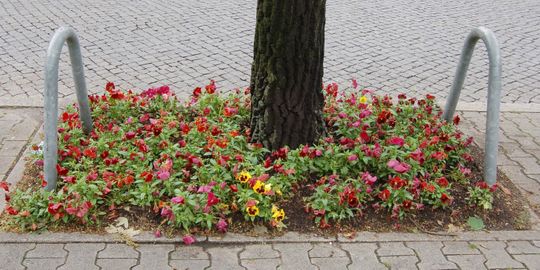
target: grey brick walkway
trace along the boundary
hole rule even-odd
[[[152,85],[167,84],[180,94],[184,94],[214,78],[222,89],[247,86],[249,78],[255,18],[256,1],[222,0],[197,1],[149,0],[89,1],[71,0],[67,1],[47,0],[32,1],[0,0],[0,105],[27,105],[42,106],[43,65],[46,48],[53,31],[60,25],[73,25],[80,35],[90,92],[101,92],[106,81],[113,81],[123,88],[145,89]],[[446,96],[453,77],[464,38],[472,27],[485,26],[496,32],[501,44],[503,65],[503,103],[540,103],[540,24],[538,18],[540,11],[540,0],[510,0],[436,1],[388,0],[374,1],[340,0],[328,1],[325,70],[325,81],[345,82],[354,77],[362,84],[388,92],[401,88],[414,95],[434,93],[438,96]],[[484,48],[481,44],[474,57],[463,93],[463,101],[470,102],[486,100],[487,62]],[[60,74],[60,96],[73,98],[73,85],[65,54]]]
[[[53,233],[42,237],[36,236],[29,239],[12,234],[0,234],[0,258],[4,263],[0,265],[0,269],[43,269],[144,269],[539,269],[540,253],[540,231],[524,231],[522,232],[462,233],[456,237],[415,234],[380,233],[361,233],[354,239],[342,238],[314,238],[308,243],[293,233],[277,239],[251,238],[244,243],[229,243],[219,238],[202,239],[198,244],[187,246],[178,243],[179,239],[158,239],[158,244],[149,244],[148,241],[155,241],[150,235],[138,239],[142,242],[137,248],[114,242],[113,238],[102,236],[61,235],[72,240],[55,240]]]

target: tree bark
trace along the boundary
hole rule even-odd
[[[324,102],[322,87],[324,43],[325,9],[326,0],[258,0],[257,17],[254,47],[254,57],[250,83],[252,107],[250,128],[253,141],[260,142],[266,147],[274,150],[287,145],[292,148],[296,148],[299,144],[310,144],[316,142],[324,133],[324,123],[322,113]]]

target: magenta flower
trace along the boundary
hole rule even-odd
[[[169,172],[164,170],[160,170],[159,172],[158,170],[157,177],[161,180],[165,180],[169,178],[170,177],[170,173]]]
[[[208,185],[206,185],[199,187],[200,188],[196,191],[199,193],[208,193],[212,190],[212,186]]]
[[[183,198],[185,197],[179,196],[175,197],[174,196],[171,200],[172,203],[177,204],[184,204],[185,199]]]
[[[348,157],[348,161],[352,162],[353,161],[357,160],[358,158],[359,157],[355,154],[353,154]]]
[[[228,224],[224,219],[220,219],[217,224],[217,229],[221,232],[225,233],[226,232],[228,228]]]
[[[208,193],[207,206],[210,207],[218,203],[219,203],[220,199],[215,196],[213,192],[210,192]]]
[[[411,166],[403,162],[400,162],[396,160],[390,160],[387,164],[387,166],[393,169],[397,172],[400,173],[404,173],[410,170]]]
[[[377,180],[377,178],[376,176],[372,176],[369,172],[364,172],[362,175],[362,179],[365,183],[369,185],[373,185]]]
[[[388,144],[396,145],[400,146],[400,147],[404,145],[405,141],[403,138],[397,137],[394,137],[390,138],[388,142],[390,143]]]
[[[183,241],[185,245],[190,245],[194,243],[196,241],[194,237],[190,235],[186,235],[183,237]]]

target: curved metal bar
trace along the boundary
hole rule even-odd
[[[64,43],[67,41],[76,91],[80,111],[79,116],[82,122],[84,133],[89,134],[92,130],[92,122],[89,105],[87,90],[84,76],[84,72],[82,59],[78,37],[73,29],[68,27],[61,27],[56,31],[51,40],[47,52],[47,57],[45,65],[44,117],[44,129],[45,133],[44,154],[44,170],[46,185],[44,190],[52,190],[56,188],[57,176],[57,171],[56,167],[58,158],[58,135],[57,131],[58,121],[58,73],[59,59]]]
[[[488,100],[487,108],[485,154],[484,165],[484,179],[488,184],[492,185],[496,183],[497,164],[496,160],[497,158],[499,131],[499,119],[501,95],[501,61],[499,45],[495,36],[491,30],[483,27],[479,27],[471,31],[467,38],[463,48],[459,64],[456,71],[456,75],[448,98],[445,107],[443,117],[448,122],[452,120],[470,61],[476,44],[479,39],[483,41],[487,48],[489,60]]]

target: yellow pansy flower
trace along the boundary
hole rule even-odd
[[[258,215],[259,213],[259,209],[258,207],[254,205],[255,206],[251,206],[246,208],[246,212],[247,212],[249,216],[253,217]]]
[[[246,171],[243,171],[239,173],[236,177],[237,180],[243,183],[245,183],[249,181],[252,177],[250,173]]]
[[[364,104],[368,103],[367,102],[367,97],[365,96],[361,96],[359,99],[359,103]]]

